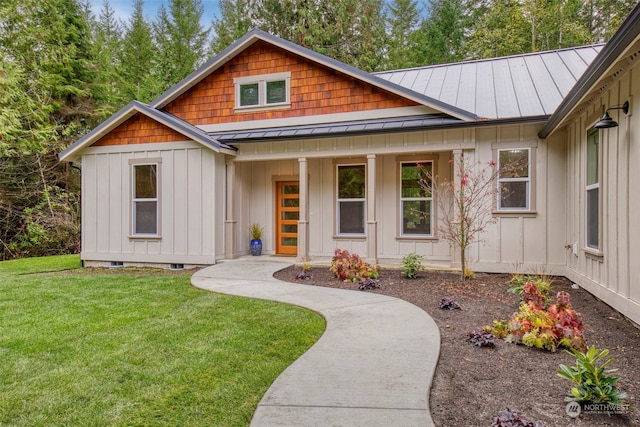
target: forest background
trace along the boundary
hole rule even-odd
[[[201,0],[169,0],[158,9],[155,19],[146,20],[144,0],[134,0],[133,14],[125,21],[118,19],[112,6],[105,0],[98,14],[93,14],[89,3],[76,0],[2,0],[0,6],[0,259],[71,253],[80,251],[80,167],[57,161],[58,153],[132,100],[151,101],[254,27],[367,71],[398,69],[548,50],[606,42],[636,3],[631,0],[432,0],[424,2],[410,0],[220,0],[220,15],[213,17],[210,26],[202,25],[204,9]]]

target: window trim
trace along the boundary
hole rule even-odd
[[[351,161],[353,162],[335,163],[335,184],[334,188],[335,194],[335,237],[340,238],[362,238],[366,236],[367,226],[367,164],[363,161]],[[364,198],[355,198],[339,199],[339,171],[340,167],[344,167],[347,166],[362,166],[364,169]],[[340,211],[339,207],[341,202],[353,202],[355,201],[363,203],[363,218],[362,216],[363,229],[363,233],[340,233]]]
[[[601,159],[602,157],[600,152],[601,148],[599,130],[591,127],[586,132],[584,180],[584,251],[594,255],[602,256],[602,209],[601,174],[602,170]],[[596,234],[597,242],[597,247],[589,246],[589,209],[588,198],[589,192],[597,189],[597,207],[596,211],[597,219],[597,230]],[[589,152],[588,147],[590,135],[596,135],[596,154],[597,158],[596,164],[597,182],[593,184],[588,183]]]
[[[259,75],[238,77],[234,78],[234,100],[235,110],[239,112],[246,112],[277,109],[290,108],[291,104],[290,88],[291,72],[283,72],[279,73],[275,73]],[[278,81],[285,81],[285,102],[267,103],[267,83]],[[242,85],[258,84],[258,104],[246,105],[244,106],[240,104],[240,89]]]
[[[149,158],[129,159],[130,188],[129,201],[130,205],[129,210],[129,228],[130,232],[129,239],[154,240],[161,239],[161,170],[162,158]],[[135,198],[135,167],[146,165],[156,165],[156,198],[145,198],[139,199]],[[136,203],[142,201],[156,201],[156,233],[138,233],[134,230],[136,225],[135,218],[135,207]]]
[[[499,159],[499,151],[512,150],[528,150],[529,154],[528,200],[528,208],[500,208],[500,190],[499,186],[501,181],[498,176],[497,182],[498,190],[494,202],[493,215],[498,216],[510,217],[511,216],[532,217],[537,215],[536,208],[536,177],[537,153],[538,141],[524,143],[520,142],[497,142],[492,144],[492,159],[497,167],[500,168]]]
[[[505,178],[501,178],[498,171],[497,179],[498,191],[496,203],[497,203],[497,210],[501,212],[530,211],[531,187],[531,152],[530,148],[501,148],[497,150],[497,160],[496,164],[499,172],[501,166],[500,161],[500,153],[506,151],[527,151],[527,162],[528,160],[527,171],[528,174],[526,178],[519,177],[517,178],[511,177]],[[526,182],[526,188],[525,207],[501,207],[502,195],[502,183],[511,183],[514,182]]]
[[[435,200],[435,189],[432,189],[431,197],[420,197],[416,198],[412,197],[402,197],[402,169],[404,164],[415,164],[420,163],[424,164],[429,163],[431,166],[432,175],[435,177],[436,159],[432,158],[422,158],[408,159],[398,159],[398,197],[399,205],[398,207],[399,217],[398,226],[399,224],[398,236],[402,239],[421,239],[434,238],[435,234],[434,230],[435,210],[434,206]],[[430,210],[429,214],[430,220],[430,229],[428,234],[408,234],[404,233],[404,217],[403,202],[406,201],[430,201]]]

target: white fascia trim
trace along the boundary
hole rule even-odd
[[[279,127],[333,123],[360,120],[366,120],[420,115],[440,113],[441,112],[424,106],[414,106],[412,107],[404,107],[374,110],[367,110],[354,112],[284,118],[213,124],[197,126],[203,131],[213,133],[218,132]]]

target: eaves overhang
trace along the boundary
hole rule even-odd
[[[150,103],[151,108],[161,109],[180,96],[248,47],[260,40],[283,49],[304,58],[369,84],[420,104],[465,121],[474,121],[478,119],[475,114],[406,88],[339,61],[257,29],[253,29],[216,56],[171,88]]]
[[[620,27],[604,47],[557,108],[538,135],[542,139],[546,138],[555,131],[589,93],[596,84],[619,59],[624,53],[638,38],[640,34],[640,3],[638,3]]]
[[[90,146],[128,120],[136,114],[140,113],[168,127],[190,139],[203,145],[214,151],[229,154],[235,154],[236,150],[232,147],[222,144],[200,129],[168,113],[154,109],[143,103],[136,101],[132,101],[108,119],[103,122],[91,131],[58,154],[59,161],[72,161],[76,159],[80,151],[85,148]]]

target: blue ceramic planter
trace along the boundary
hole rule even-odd
[[[251,255],[256,256],[260,256],[262,251],[262,241],[259,239],[255,239],[250,241],[250,249]]]

